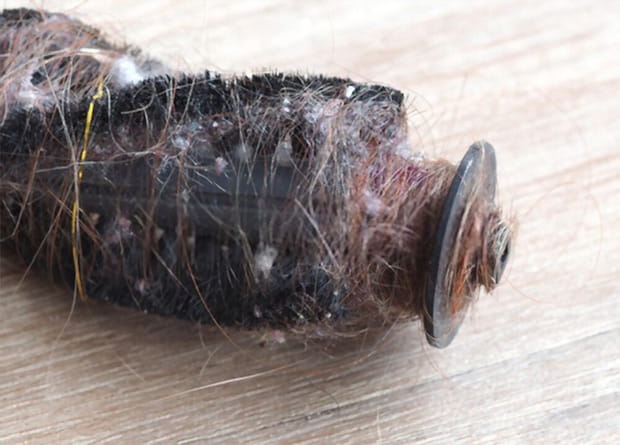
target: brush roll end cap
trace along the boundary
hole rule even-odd
[[[490,206],[494,206],[497,177],[495,150],[491,144],[485,141],[478,141],[471,145],[459,165],[445,201],[434,243],[425,293],[424,308],[424,324],[427,340],[433,347],[444,348],[450,344],[456,335],[467,310],[454,311],[452,275],[450,269],[457,245],[460,228],[469,223],[466,208],[471,202],[483,202]],[[508,256],[503,253],[499,257],[500,261],[495,269],[496,279],[500,278]]]

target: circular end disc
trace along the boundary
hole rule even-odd
[[[453,313],[452,296],[452,284],[449,279],[448,272],[455,250],[460,227],[469,222],[465,220],[467,204],[480,198],[483,202],[493,203],[495,197],[496,179],[496,162],[494,148],[487,141],[478,141],[469,147],[457,170],[444,203],[430,263],[430,273],[426,288],[424,325],[428,342],[434,347],[443,348],[449,345],[457,333],[466,311]]]

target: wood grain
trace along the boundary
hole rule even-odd
[[[419,325],[401,326],[384,339],[359,339],[334,345],[272,342],[261,348],[256,337],[232,332],[229,339],[213,330],[91,302],[72,305],[71,295],[24,271],[3,254],[0,269],[0,441],[4,443],[116,443],[164,442],[189,443],[543,443],[608,443],[620,441],[620,137],[620,2],[545,1],[382,1],[378,2],[182,1],[157,0],[125,2],[35,2],[46,9],[67,12],[145,48],[175,67],[192,70],[207,68],[235,72],[266,68],[328,73],[389,84],[409,94],[413,139],[420,149],[458,161],[471,141],[485,137],[498,148],[501,199],[520,221],[516,251],[505,282],[492,296],[481,297],[451,348],[439,351],[426,347]],[[3,0],[3,7],[33,4]]]

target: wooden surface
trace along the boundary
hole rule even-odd
[[[383,340],[360,339],[334,345],[268,341],[263,348],[256,337],[230,331],[230,340],[217,331],[95,303],[78,303],[73,311],[71,294],[29,274],[3,257],[0,272],[0,443],[116,442],[239,443],[543,443],[601,443],[620,439],[620,73],[620,1],[380,1],[376,2],[192,1],[36,1],[47,9],[67,12],[102,27],[182,69],[210,68],[232,73],[267,68],[327,73],[389,84],[408,93],[411,112],[412,138],[420,149],[458,161],[471,141],[484,137],[498,149],[501,201],[521,221],[515,254],[503,285],[491,296],[482,296],[452,346],[439,352],[426,345],[419,324],[399,327]],[[29,5],[25,2],[0,1],[1,6]]]

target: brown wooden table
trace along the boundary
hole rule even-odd
[[[269,342],[262,348],[256,336],[231,332],[232,342],[217,331],[174,320],[153,317],[90,301],[72,306],[71,294],[32,274],[22,280],[25,271],[3,255],[0,270],[0,443],[112,442],[305,443],[560,443],[601,443],[620,439],[620,44],[620,2],[514,1],[305,1],[46,1],[45,8],[70,13],[144,48],[175,67],[192,70],[208,68],[231,73],[266,68],[333,74],[393,85],[409,94],[411,135],[419,149],[457,162],[471,141],[485,137],[498,149],[501,202],[521,220],[516,250],[504,283],[492,296],[482,296],[451,347],[440,351],[427,347],[419,324],[398,327],[384,339],[357,339],[335,345]],[[28,4],[3,0],[4,7]]]

